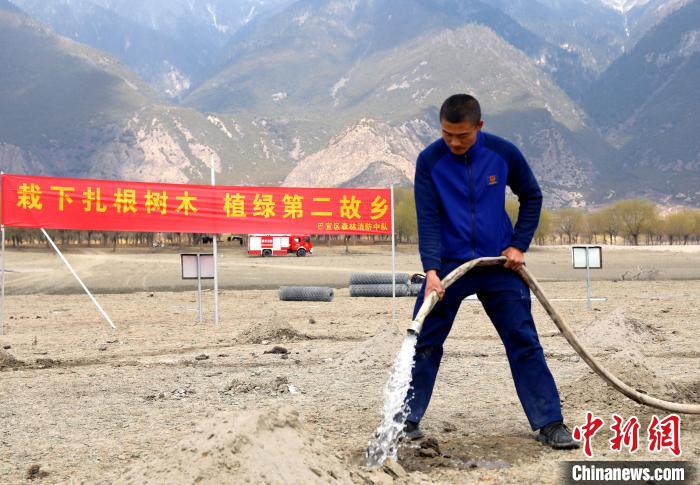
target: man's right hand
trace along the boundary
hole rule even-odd
[[[445,292],[444,288],[442,286],[441,281],[438,275],[436,270],[429,270],[426,272],[425,297],[429,296],[434,289],[437,293],[440,300],[442,300],[444,296]]]

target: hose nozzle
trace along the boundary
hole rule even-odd
[[[407,331],[408,334],[412,334],[417,336],[420,332],[422,328],[423,323],[418,321],[414,320],[409,324]]]

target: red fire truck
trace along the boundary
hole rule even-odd
[[[313,254],[313,245],[309,236],[301,235],[296,235],[277,234],[273,235],[250,235],[248,239],[248,254],[255,256],[278,256],[290,254],[295,254],[299,257],[303,257],[309,254]]]

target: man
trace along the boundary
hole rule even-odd
[[[538,224],[542,203],[542,194],[536,179],[522,154],[512,143],[482,131],[481,109],[477,100],[470,95],[458,94],[446,99],[440,110],[442,137],[426,148],[418,157],[415,178],[415,197],[418,220],[419,250],[426,277],[424,288],[415,305],[414,318],[423,301],[423,296],[435,290],[441,299],[425,320],[417,341],[415,363],[412,373],[412,390],[406,398],[410,410],[405,427],[406,436],[413,440],[423,436],[419,424],[429,403],[443,352],[443,345],[463,299],[475,292],[504,344],[518,396],[533,430],[540,430],[537,440],[556,449],[578,448],[563,420],[559,395],[553,377],[548,369],[532,318],[529,288],[516,272],[524,263],[524,257]],[[441,285],[441,278],[468,260],[501,255],[508,259],[504,265],[477,267],[445,290]],[[505,193],[507,185],[519,199],[520,206],[517,222],[514,229],[505,210]]]

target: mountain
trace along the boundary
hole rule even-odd
[[[220,72],[185,99],[186,104],[196,109],[223,112],[235,117],[250,117],[252,113],[263,113],[266,127],[287,133],[287,142],[280,136],[267,153],[280,163],[294,151],[299,162],[284,183],[312,185],[326,183],[345,185],[365,180],[368,173],[382,174],[377,183],[400,182],[413,177],[412,166],[421,147],[439,136],[436,110],[447,96],[456,92],[472,92],[482,103],[488,128],[506,137],[520,140],[550,196],[549,205],[582,204],[597,174],[597,153],[606,152],[602,159],[608,158],[605,141],[587,126],[586,115],[550,77],[544,59],[527,54],[550,46],[497,9],[479,2],[363,0],[354,3],[315,0],[297,2],[264,23],[251,23],[238,35]],[[558,179],[559,170],[569,170],[569,176]],[[368,117],[374,124],[361,121]]]
[[[338,134],[329,142],[327,147],[301,161],[284,180],[284,186],[387,186],[391,184],[407,186],[411,186],[415,170],[415,155],[424,147],[424,141],[411,131],[392,127],[386,123],[376,120],[365,118]]]
[[[242,0],[238,3],[221,0],[13,0],[66,35],[60,35],[0,0],[0,154],[4,171],[61,175],[199,182],[208,180],[208,168],[213,158],[221,183],[358,186],[410,185],[418,151],[439,136],[437,110],[448,94],[472,92],[482,103],[486,130],[514,141],[528,158],[545,192],[547,206],[579,205],[642,192],[658,200],[675,199],[695,205],[697,152],[694,84],[697,80],[695,0],[655,0],[607,4],[600,0]],[[661,117],[665,124],[647,122]]]
[[[210,65],[216,58],[219,51],[238,30],[257,17],[291,2],[291,0],[241,0],[234,2],[222,0],[152,0],[145,1],[122,0],[12,0],[15,4],[35,18],[52,27],[56,33],[112,54],[134,70],[159,93],[167,98],[179,98],[198,82],[206,79]]]
[[[625,15],[598,0],[492,0],[492,5],[496,6],[518,21],[522,26],[543,37],[548,42],[576,55],[581,63],[588,71],[588,76],[581,80],[576,90],[568,90],[576,100],[589,87],[589,83],[613,61],[623,53],[627,40]]]
[[[262,169],[255,175],[258,182],[278,183],[289,171],[289,167],[254,167],[247,160],[234,160],[232,155],[242,153],[240,143],[244,131],[237,131],[237,120],[209,115],[161,102],[153,91],[133,72],[110,55],[57,35],[4,1],[0,0],[0,64],[4,67],[0,80],[0,159],[5,172],[115,179],[149,180],[167,182],[209,181],[209,167],[213,161],[221,175],[221,182],[248,182],[252,168]]]
[[[469,24],[485,25],[509,43],[524,52],[566,89],[576,86],[589,77],[576,55],[550,43],[523,27],[502,11],[480,0],[358,0],[351,2],[324,0],[300,0],[268,18],[251,22],[235,36],[219,62],[219,73],[193,91],[184,103],[203,109],[236,112],[238,107],[270,105],[274,94],[299,97],[332,91],[338,81],[342,87],[342,74],[349,72],[366,57],[396,48],[406,42],[448,29],[454,29]],[[270,92],[271,85],[280,87]]]
[[[629,50],[651,29],[669,15],[691,0],[492,0],[491,4],[500,9],[518,21],[522,26],[539,35],[548,42],[576,55],[585,69],[586,77],[578,79],[574,89],[565,89],[577,102],[589,87],[588,83],[603,72],[613,61]]]
[[[606,6],[622,13],[625,13],[639,6],[647,4],[651,0],[600,0]]]
[[[624,11],[623,16],[625,20],[625,24],[627,39],[625,47],[625,51],[630,51],[644,35],[663,21],[668,16],[672,14],[694,0],[648,0],[635,2],[630,9]]]
[[[700,174],[700,140],[697,136],[700,107],[700,99],[697,95],[697,87],[700,83],[700,1],[696,0],[669,15],[638,42],[632,50],[613,63],[595,84],[586,98],[585,106],[600,125],[601,130],[612,143],[619,148],[619,177],[614,183],[618,197],[639,194],[665,200],[671,195],[674,203],[698,204],[700,200],[698,181]]]

